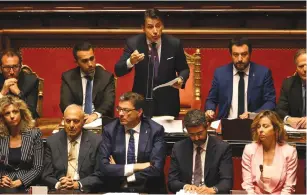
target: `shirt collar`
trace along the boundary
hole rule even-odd
[[[209,137],[208,133],[207,135],[206,142],[199,146],[204,150],[202,151],[206,151]],[[198,146],[199,145],[197,145],[193,143],[193,147],[195,151],[196,150]]]
[[[141,122],[141,120],[135,127],[131,128],[126,128],[125,126],[125,131],[126,133],[129,129],[133,129],[135,132],[139,133],[140,132]]]
[[[80,72],[81,78],[86,78],[87,74],[85,73],[80,69]],[[93,76],[94,78],[95,73]]]
[[[156,48],[159,48],[161,45],[161,38],[157,40],[156,43],[157,43]],[[146,39],[146,41],[149,46],[149,48],[151,48],[151,44],[152,42],[148,39]]]
[[[246,75],[248,76],[249,75],[250,63],[249,64],[243,71],[245,74]],[[239,71],[236,69],[235,65],[233,65],[233,75],[234,77],[237,73],[238,74]]]

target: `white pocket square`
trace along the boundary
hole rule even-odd
[[[175,57],[170,57],[166,59],[169,60]]]

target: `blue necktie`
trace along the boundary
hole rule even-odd
[[[159,58],[156,46],[158,44],[154,42],[152,42],[151,45],[152,45],[151,50],[151,55],[152,55],[151,59],[154,66],[154,76],[156,79],[158,75],[159,63]]]
[[[86,76],[87,81],[86,88],[85,101],[84,112],[87,114],[91,114],[92,112],[92,77],[88,76]]]
[[[134,135],[133,135],[135,131],[132,129],[130,129],[129,132],[130,135],[128,147],[127,158],[127,164],[134,164],[135,162],[135,146]]]

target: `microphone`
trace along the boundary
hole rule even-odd
[[[263,165],[261,164],[260,163],[259,168],[261,173],[260,178],[261,181],[263,181]]]

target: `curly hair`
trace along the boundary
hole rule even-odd
[[[271,122],[273,126],[273,128],[277,135],[276,140],[277,143],[282,144],[285,142],[286,137],[286,133],[285,131],[283,122],[277,114],[276,112],[269,110],[264,110],[257,114],[253,121],[251,125],[252,134],[252,138],[254,142],[255,141],[259,143],[259,137],[257,131],[258,125],[261,119],[265,117],[267,117]]]
[[[7,107],[11,105],[12,105],[19,109],[21,117],[21,120],[19,126],[21,132],[23,132],[27,131],[31,128],[34,127],[34,122],[30,111],[28,108],[26,103],[22,100],[16,97],[9,95],[5,96],[0,99],[0,137],[4,137],[10,135],[10,133],[5,121],[4,116],[4,112]]]

